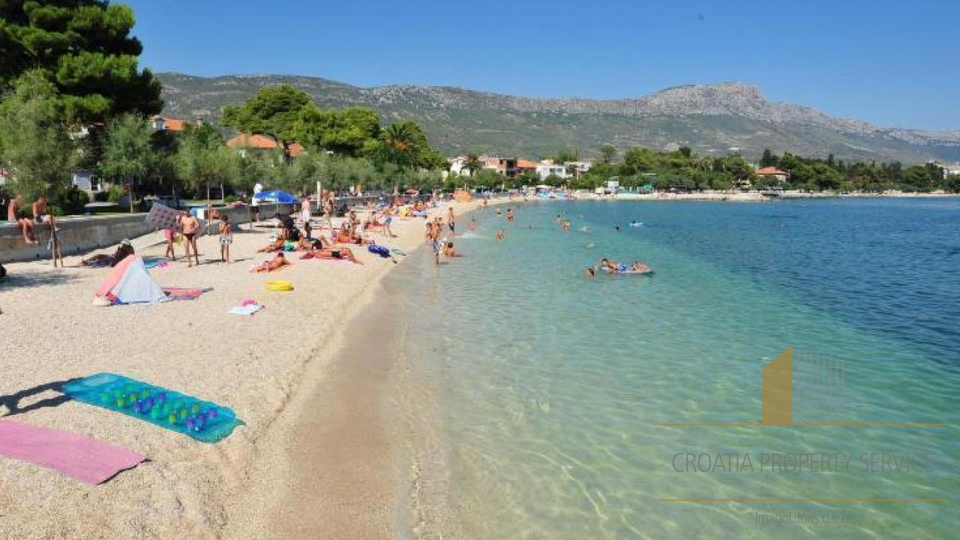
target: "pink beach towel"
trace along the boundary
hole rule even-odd
[[[165,287],[161,290],[172,300],[194,300],[198,298],[210,289],[189,288]]]
[[[122,471],[134,467],[145,460],[145,456],[77,434],[11,421],[0,421],[0,455],[32,463],[55,470],[65,475],[92,485],[100,484]]]

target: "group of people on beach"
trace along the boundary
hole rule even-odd
[[[437,216],[432,220],[428,220],[426,224],[425,239],[432,245],[434,256],[435,264],[440,265],[441,257],[448,258],[453,258],[462,257],[463,254],[455,250],[453,241],[445,236],[441,237],[444,230],[444,220],[442,216]],[[451,236],[455,236],[456,232],[456,216],[452,206],[448,208],[446,216],[446,226]],[[471,227],[475,227],[472,221]]]
[[[19,197],[11,197],[8,202],[7,210],[9,222],[17,224],[21,231],[25,242],[32,244],[40,244],[34,230],[35,225],[48,225],[52,231],[56,229],[55,219],[49,208],[48,203],[45,198],[41,196],[31,206],[31,213],[28,214],[23,208],[23,200]]]

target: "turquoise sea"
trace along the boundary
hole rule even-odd
[[[405,416],[429,426],[429,449],[411,452],[416,475],[411,536],[473,539],[752,538],[955,538],[960,527],[960,431],[955,418],[960,395],[960,199],[835,199],[760,203],[555,201],[521,204],[513,223],[496,216],[493,208],[476,212],[477,233],[466,233],[467,219],[461,219],[455,246],[467,256],[437,267],[422,249],[387,279],[386,288],[399,298],[404,318],[400,390],[431,396],[403,402]],[[760,423],[762,367],[789,346],[795,347],[794,381],[806,379],[800,350],[843,360],[844,424],[948,424],[941,426],[662,426],[666,423]],[[850,470],[790,472],[759,468],[762,454],[852,454]],[[674,455],[733,454],[735,465],[749,455],[753,470],[676,471]],[[928,455],[927,470],[862,472],[861,454]],[[655,268],[654,276],[584,276],[583,269],[605,256],[623,262],[642,260]],[[947,499],[943,502],[661,501],[665,499]],[[794,423],[801,423],[806,401],[794,382]],[[555,221],[557,213],[572,221],[567,233]],[[497,227],[507,232],[503,242],[493,239]]]

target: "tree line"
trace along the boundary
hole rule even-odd
[[[788,190],[820,191],[827,190],[844,192],[857,191],[878,192],[887,190],[960,192],[960,175],[945,175],[942,167],[934,163],[906,166],[898,162],[848,162],[837,160],[831,155],[825,159],[807,158],[787,152],[779,156],[766,149],[756,165],[761,168],[774,167],[786,174],[783,180],[771,175],[759,176],[753,163],[737,153],[720,156],[699,156],[688,147],[681,147],[673,151],[659,151],[643,147],[629,148],[618,157],[618,151],[612,144],[605,144],[600,149],[598,158],[587,172],[580,174],[570,162],[580,161],[579,151],[564,148],[548,158],[559,164],[567,164],[565,177],[551,176],[544,179],[531,172],[507,179],[488,170],[482,170],[478,159],[472,166],[473,155],[468,156],[465,168],[471,174],[449,180],[454,184],[488,187],[504,186],[512,188],[542,184],[580,189],[591,189],[606,186],[608,181],[617,180],[622,187],[662,190],[674,189],[682,191],[778,188]]]
[[[134,197],[148,194],[209,197],[212,189],[219,194],[249,192],[256,181],[297,193],[310,192],[318,179],[327,187],[338,188],[360,184],[367,187],[439,186],[446,161],[429,143],[421,127],[412,121],[397,121],[383,127],[375,110],[357,107],[338,110],[319,108],[310,95],[290,85],[264,88],[247,102],[224,108],[221,125],[188,125],[184,131],[154,130],[148,119],[162,110],[161,87],[150,71],[137,67],[142,44],[129,34],[135,22],[131,8],[99,0],[46,3],[23,0],[0,1],[0,172],[7,178],[0,195],[21,197],[28,202],[42,196],[49,200],[55,213],[81,212],[87,195],[71,187],[71,176],[78,170],[90,171],[113,185],[107,196],[114,201],[127,191]],[[232,149],[225,146],[225,134],[231,130],[270,137],[277,142],[277,149]],[[307,150],[294,159],[290,148],[296,142]]]

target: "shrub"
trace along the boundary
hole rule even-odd
[[[121,198],[125,195],[125,191],[123,186],[117,185],[111,185],[107,191],[107,201],[114,203],[119,203]]]

